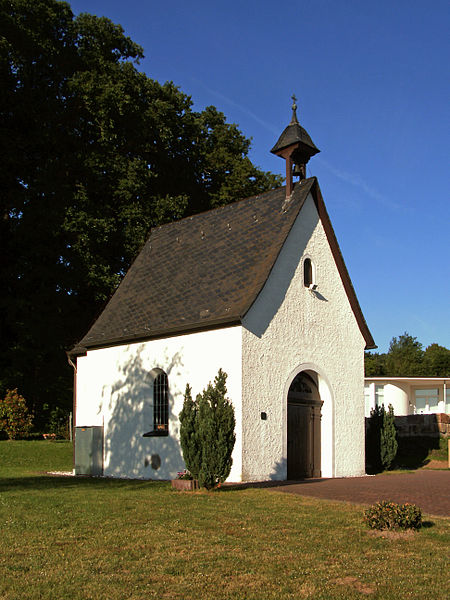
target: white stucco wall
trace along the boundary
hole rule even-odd
[[[367,385],[369,385],[368,396],[369,402],[366,407],[365,414],[366,417],[370,417],[370,411],[377,405],[376,396],[376,386],[381,386],[383,389],[383,398],[382,402],[387,410],[388,406],[392,405],[395,416],[402,416],[414,413],[413,405],[414,401],[413,397],[411,405],[409,385],[401,383],[392,384],[381,382],[372,382]]]
[[[207,386],[209,381],[213,381],[220,367],[228,374],[227,390],[235,408],[236,426],[236,442],[233,454],[233,465],[229,480],[237,481],[241,480],[242,464],[242,453],[241,360],[241,326],[235,326],[216,330],[90,351],[77,359],[77,389],[76,426],[104,425],[104,476],[171,480],[184,466],[179,443],[179,423],[178,416],[182,408],[186,383],[191,384],[193,397]],[[152,381],[150,370],[158,367],[167,373],[169,384],[169,437],[141,437],[153,428]]]
[[[322,476],[355,476],[364,474],[364,340],[352,311],[312,198],[310,194],[292,229],[265,286],[243,321],[242,337],[243,345],[242,401],[243,405],[243,477],[250,480],[267,479],[285,479],[287,472],[287,391],[295,375],[302,370],[312,370],[318,373],[319,392],[324,403],[322,409]],[[304,287],[302,257],[309,256],[315,265],[317,289],[315,293]],[[267,420],[261,420],[260,413],[267,412]]]

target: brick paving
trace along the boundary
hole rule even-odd
[[[371,504],[381,500],[389,500],[400,503],[409,502],[418,505],[425,514],[450,517],[450,470],[419,470],[405,473],[393,473],[362,477],[352,478],[318,479],[307,479],[296,482],[272,482],[265,485],[276,491],[332,500],[364,504]]]

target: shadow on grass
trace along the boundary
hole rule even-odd
[[[0,478],[0,492],[15,491],[45,490],[50,491],[56,489],[94,488],[105,489],[134,489],[144,487],[160,488],[168,487],[168,482],[151,480],[138,480],[116,479],[88,477],[57,476],[43,475],[37,475],[28,477],[12,477]]]
[[[235,491],[248,489],[271,488],[288,487],[290,486],[317,483],[328,481],[326,478],[308,478],[310,479],[290,480],[272,480],[253,482],[233,483],[225,484],[214,491],[222,492]]]

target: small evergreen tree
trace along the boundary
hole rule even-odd
[[[227,375],[220,369],[213,385],[209,383],[206,389],[193,400],[189,383],[186,387],[183,408],[180,414],[180,440],[186,467],[195,479],[199,480],[200,486],[210,489],[225,481],[230,472],[232,464],[232,453],[235,441],[235,426],[234,407],[226,396],[226,381]]]
[[[30,431],[32,427],[32,415],[28,413],[28,408],[25,399],[15,390],[7,390],[6,394],[4,399],[0,399],[0,430],[5,430],[10,440],[22,437],[28,437]]]
[[[198,479],[200,471],[202,452],[199,442],[197,427],[198,407],[198,403],[192,399],[191,388],[187,383],[184,398],[183,408],[179,416],[180,420],[180,441],[184,460],[187,470],[190,472],[194,479]]]
[[[234,407],[226,396],[226,381],[227,375],[220,369],[214,381],[214,387],[210,382],[205,391],[197,396],[198,406],[198,431],[202,449],[202,458],[199,479],[200,486],[210,489],[225,481],[230,472],[232,464],[231,456],[235,441],[235,426]]]
[[[383,420],[384,407],[380,406],[376,406],[371,409],[367,424],[366,437],[366,470],[370,473],[382,471],[381,458],[381,431]]]
[[[398,447],[397,438],[397,433],[395,427],[395,418],[392,405],[389,405],[387,413],[383,404],[372,409],[368,421],[366,436],[366,463],[368,472],[379,472],[391,468],[396,456]]]
[[[386,412],[383,405],[382,425],[380,435],[380,456],[382,467],[385,469],[390,469],[396,457],[398,447],[397,434],[395,427],[395,418],[392,405],[389,405],[388,412]]]

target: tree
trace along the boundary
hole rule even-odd
[[[180,440],[184,461],[187,469],[194,479],[198,479],[201,466],[202,450],[198,434],[198,402],[192,399],[191,388],[187,383],[184,398],[183,408],[179,416],[180,422]]]
[[[370,417],[367,421],[366,436],[366,465],[367,471],[371,473],[389,469],[392,465],[396,456],[398,447],[397,438],[397,433],[395,427],[395,418],[392,405],[389,405],[387,413],[384,405],[371,409]]]
[[[200,486],[209,489],[226,480],[230,472],[232,464],[232,453],[235,441],[235,426],[234,407],[226,396],[226,381],[227,375],[220,369],[214,381],[214,386],[210,382],[202,394],[198,394],[195,401],[192,400],[190,385],[186,386],[183,408],[180,414],[180,440],[185,464],[194,479],[198,479]]]
[[[377,353],[365,352],[365,377],[373,377],[386,375],[386,355]]]
[[[381,471],[381,430],[383,422],[384,407],[376,406],[370,410],[370,416],[367,420],[366,429],[365,452],[366,460],[366,469],[368,473],[373,473]]]
[[[426,376],[445,377],[450,377],[450,350],[435,343],[427,347],[425,351],[423,363],[424,367],[424,373]]]
[[[423,373],[423,353],[422,344],[414,337],[405,332],[397,338],[395,337],[391,340],[388,353],[386,357],[386,371],[389,376],[402,376],[406,377],[421,376]]]
[[[5,431],[11,440],[23,437],[28,437],[30,431],[32,427],[32,416],[29,412],[25,399],[15,390],[8,390],[4,398],[0,400],[0,430]]]
[[[0,77],[3,85],[0,97],[0,184],[2,191],[0,199],[0,277],[5,289],[0,300],[0,322],[3,344],[0,360],[0,390],[19,384],[38,413],[45,398],[52,398],[53,405],[71,405],[71,371],[67,366],[64,350],[72,346],[84,333],[120,281],[145,240],[151,227],[278,186],[281,178],[255,168],[248,159],[249,141],[213,107],[194,113],[191,100],[172,83],[161,85],[136,69],[144,51],[108,19],[85,14],[74,17],[68,3],[54,0],[0,0]]]
[[[450,376],[450,350],[437,344],[431,344],[424,352],[422,344],[414,337],[405,332],[397,338],[395,337],[391,340],[388,353],[382,354],[365,352],[365,377],[388,376],[399,376],[410,377],[414,376],[433,377],[445,377]]]
[[[395,418],[392,405],[388,405],[388,412],[382,407],[383,416],[380,437],[380,453],[381,463],[384,469],[386,470],[390,469],[396,457],[398,448],[397,435],[395,427]]]
[[[206,389],[197,399],[198,405],[198,434],[202,450],[202,460],[199,475],[199,486],[210,489],[225,481],[230,472],[232,464],[231,456],[235,441],[235,421],[233,404],[226,397],[226,381],[227,375],[220,369],[213,385],[209,383]]]

